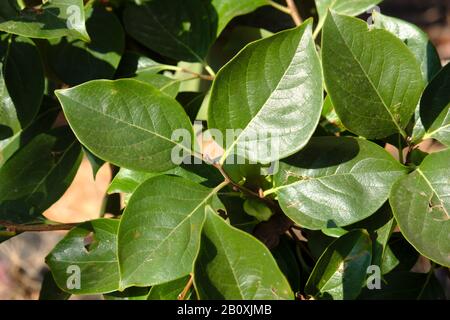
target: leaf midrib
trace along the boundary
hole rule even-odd
[[[85,104],[81,102],[74,99],[68,95],[63,95],[63,96],[75,103],[76,103],[82,106],[86,109],[97,113],[107,118],[117,121],[121,123],[150,134],[155,136],[163,140],[171,143],[181,148],[186,151],[191,155],[193,155],[192,150],[191,150],[183,145],[176,142],[162,135],[161,135],[154,131],[145,128],[126,121],[119,118],[116,118],[106,113],[104,113],[100,111],[89,107]]]
[[[368,81],[371,86],[380,100],[383,106],[389,115],[391,117],[392,121],[402,135],[406,137],[406,133],[405,132],[397,122],[394,116],[391,112],[383,98],[381,96],[371,79],[365,70],[361,63],[357,58],[354,53],[349,46],[339,28],[335,22],[334,17],[332,20],[341,39],[345,45],[345,46],[351,54],[352,58],[356,61],[363,74]],[[366,31],[370,33],[370,30]]]

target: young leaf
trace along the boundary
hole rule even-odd
[[[255,238],[248,234],[227,224],[222,218],[209,208],[207,212],[207,218],[203,228],[200,252],[195,264],[194,282],[200,299],[223,299],[246,300],[293,299],[293,293],[285,277],[276,263],[269,250]]]
[[[305,292],[317,298],[338,300],[347,299],[355,299],[359,294],[364,284],[366,277],[366,271],[371,262],[371,241],[367,232],[363,230],[354,230],[337,239],[328,247],[320,258],[312,272],[305,287]]]
[[[450,266],[450,182],[449,184],[450,170],[449,166],[450,160],[450,149],[429,155],[422,163],[418,169],[409,175],[402,178],[393,186],[390,198],[390,203],[393,210],[394,216],[404,236],[421,254],[438,263],[445,266]]]
[[[163,55],[176,60],[181,60],[193,62],[203,62],[211,44],[214,40],[216,36],[217,26],[217,15],[213,7],[209,1],[201,0],[190,0],[189,2],[182,0],[166,0],[164,1],[145,1],[141,4],[129,3],[126,7],[123,18],[126,30],[131,36],[147,47]]]
[[[151,86],[140,81],[123,79],[114,81],[102,80],[96,80],[68,89],[55,91],[62,105],[67,119],[79,140],[93,153],[100,158],[119,166],[140,171],[157,172],[167,170],[176,166],[172,161],[172,149],[176,147],[189,153],[191,141],[184,141],[182,145],[171,137],[175,130],[184,130],[193,137],[192,128],[189,119],[180,105],[173,99]]]
[[[374,26],[389,31],[400,39],[406,44],[418,61],[421,67],[423,77],[426,82],[430,81],[437,74],[441,68],[441,64],[439,56],[436,49],[429,39],[426,33],[416,26],[408,22],[395,18],[384,15],[376,11],[375,10],[372,14],[374,21]]]
[[[450,64],[447,64],[436,76],[427,87],[422,97],[420,105],[420,115],[421,121],[426,131],[425,138],[433,138],[438,140],[444,144],[450,147]]]
[[[390,189],[396,180],[407,173],[405,168],[388,153],[376,144],[363,139],[347,137],[314,137],[304,150],[282,161],[279,170],[274,177],[275,188],[271,191],[276,193],[281,207],[286,214],[299,225],[314,230],[345,226],[364,219],[377,211],[388,198]]]
[[[205,206],[210,204],[217,208],[223,207],[215,193],[221,188],[210,189],[183,178],[171,176],[159,176],[149,179],[140,185],[133,194],[122,217],[119,232],[119,257],[121,273],[121,290],[130,286],[148,286],[160,284],[174,280],[186,275],[193,271],[193,265],[200,243],[200,234],[205,216]]]
[[[237,16],[246,14],[251,12],[262,6],[270,4],[268,0],[213,0],[212,4],[217,12],[218,18],[218,26],[217,35],[219,35],[226,26],[233,18]]]
[[[39,53],[34,44],[30,39],[19,37],[13,37],[10,43],[1,40],[0,59],[0,141],[9,138],[30,124],[38,113],[42,100],[44,92],[44,75]]]
[[[40,218],[42,213],[61,197],[70,185],[77,171],[82,159],[81,146],[67,127],[54,129],[48,133],[38,135],[29,143],[13,155],[0,169],[0,219],[21,223],[35,221]]]
[[[83,0],[53,0],[48,1],[39,8],[27,8],[20,10],[15,1],[1,1],[0,8],[0,30],[3,31],[31,38],[41,38],[45,39],[58,38],[65,36],[71,36],[88,42],[90,39],[85,26],[85,18]]]
[[[95,5],[87,9],[86,14],[87,18],[86,25],[88,31],[91,36],[91,41],[87,43],[72,37],[58,39],[51,41],[48,50],[48,62],[57,77],[66,84],[73,86],[95,79],[112,79],[119,64],[124,48],[125,39],[124,32],[120,23],[114,13],[108,11],[104,6],[99,5]]]
[[[46,262],[49,266],[52,272],[54,278],[58,286],[65,291],[74,294],[91,294],[112,292],[118,289],[119,281],[119,266],[117,258],[117,233],[119,224],[119,220],[107,219],[99,219],[84,223],[69,232],[55,247],[46,258]]]
[[[210,101],[208,119],[209,127],[219,129],[227,139],[226,151],[222,158],[222,163],[231,154],[235,153],[250,160],[266,163],[283,158],[299,150],[307,143],[319,121],[323,99],[322,74],[319,60],[311,33],[311,20],[301,26],[249,44],[233,59],[220,70],[213,84]],[[235,129],[232,141],[226,129]]]
[[[393,134],[399,133],[406,137],[405,129],[417,105],[424,85],[419,64],[411,52],[402,41],[387,31],[378,29],[369,30],[367,24],[361,20],[331,12],[328,16],[324,26],[322,41],[322,54],[325,83],[333,104],[339,117],[346,128],[353,133],[372,139],[383,138]]]

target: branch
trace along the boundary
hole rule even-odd
[[[17,224],[8,221],[0,220],[0,226],[6,227],[7,232],[40,232],[51,231],[70,230],[79,225],[79,223],[59,224],[41,224],[31,225]]]
[[[300,15],[294,0],[286,0],[287,7],[289,8],[290,12],[290,14],[296,26],[298,26],[302,24],[302,19]]]
[[[218,163],[213,163],[212,165],[219,170],[219,171],[227,182],[231,184],[234,188],[239,190],[253,197],[262,199],[263,200],[269,200],[262,197],[261,198],[260,194],[253,191],[233,181],[225,171],[222,166]]]

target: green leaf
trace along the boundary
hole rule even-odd
[[[62,196],[72,182],[82,159],[81,147],[67,126],[37,136],[28,144],[13,155],[0,169],[0,219],[21,223],[30,222],[41,218],[41,214]]]
[[[438,140],[444,144],[450,147],[450,64],[447,64],[436,76],[427,87],[422,97],[420,105],[420,119],[426,131],[426,134],[424,138],[433,138]]]
[[[151,178],[156,176],[167,175],[173,175],[186,178],[187,179],[194,182],[199,183],[206,181],[206,179],[181,167],[175,167],[175,168],[168,170],[164,172],[157,173],[153,173],[136,171],[124,168],[121,168],[117,174],[112,181],[107,191],[109,194],[118,193],[125,193],[125,204],[127,204],[130,196],[137,188],[141,184],[145,181]]]
[[[416,26],[408,22],[395,18],[384,15],[376,11],[375,10],[372,14],[374,21],[374,26],[378,28],[387,30],[399,38],[406,44],[418,61],[421,67],[423,77],[426,82],[430,81],[439,71],[441,68],[441,62],[436,49],[429,39],[426,33]]]
[[[366,23],[361,20],[331,12],[328,16],[324,26],[322,41],[322,58],[326,87],[336,111],[344,126],[353,133],[370,139],[383,138],[398,133],[406,136],[405,129],[413,114],[421,95],[424,84],[421,74],[420,65],[406,45],[399,39],[389,32],[381,29],[369,29]]]
[[[210,204],[217,208],[223,207],[215,193],[221,188],[210,189],[183,178],[171,176],[159,176],[150,179],[141,184],[133,194],[122,217],[119,232],[119,258],[122,278],[120,287],[123,289],[130,286],[148,286],[160,284],[174,280],[186,275],[193,271],[193,265],[200,243],[200,234],[205,216],[205,206]]]
[[[381,282],[381,289],[375,289],[371,290],[364,288],[359,299],[364,300],[419,300],[424,299],[433,300],[438,299],[445,300],[445,295],[440,285],[433,274],[414,273],[412,272],[405,271],[401,272],[394,272],[386,275]]]
[[[132,287],[128,288],[123,291],[116,291],[106,294],[103,295],[106,301],[107,300],[146,300],[149,293],[149,288],[147,287]]]
[[[119,220],[107,219],[99,219],[84,223],[69,232],[55,247],[46,258],[46,262],[49,266],[52,272],[54,278],[58,286],[65,291],[74,294],[91,294],[112,292],[118,289],[119,281],[119,267],[116,250],[117,244],[117,233],[119,224]],[[79,280],[79,286],[77,286],[77,280]],[[80,275],[79,279],[75,278]]]
[[[363,230],[355,230],[346,234],[335,241],[328,247],[320,258],[312,272],[305,287],[305,292],[317,298],[338,300],[347,299],[355,299],[359,294],[365,282],[366,276],[366,271],[371,262],[371,241],[367,232]]]
[[[12,1],[2,1],[0,5],[0,30],[3,31],[31,38],[41,38],[45,39],[58,38],[65,36],[72,36],[85,41],[89,41],[90,39],[85,26],[85,18],[83,0],[53,0],[47,2],[39,8],[26,8],[22,10]]]
[[[363,139],[347,137],[315,137],[302,151],[282,161],[279,170],[274,176],[274,188],[271,192],[276,192],[281,207],[286,214],[299,225],[313,230],[345,226],[364,219],[377,211],[388,198],[390,189],[396,180],[407,173],[405,168],[388,153],[384,149],[373,143]]]
[[[269,250],[260,242],[250,235],[229,225],[210,208],[207,212],[207,218],[203,228],[200,252],[195,264],[194,282],[200,299],[223,299],[246,300],[293,299],[293,293],[285,277],[277,265]]]
[[[39,134],[46,132],[52,127],[60,111],[59,108],[54,105],[54,101],[47,96],[43,103],[42,109],[38,115],[30,125],[23,129],[22,129],[12,136],[4,140],[0,141],[0,167],[17,151]]]
[[[208,113],[208,127],[219,129],[227,140],[226,151],[222,158],[222,162],[237,150],[238,155],[253,161],[268,163],[290,155],[299,150],[307,143],[319,121],[322,104],[322,76],[319,59],[317,55],[311,33],[311,21],[307,21],[301,26],[249,44],[233,59],[219,71],[213,85]],[[227,129],[235,129],[233,139],[226,133]]]
[[[59,79],[70,86],[74,86],[90,80],[99,79],[112,79],[119,64],[124,48],[125,41],[124,32],[120,23],[114,13],[107,11],[105,7],[100,5],[95,5],[86,10],[87,21],[86,26],[88,31],[91,36],[91,41],[88,43],[71,37],[50,41],[50,45],[47,52],[49,65]]]
[[[259,200],[251,198],[250,198],[245,201],[243,206],[244,210],[247,214],[256,218],[257,220],[262,221],[268,221],[273,214],[271,210],[266,204]]]
[[[286,277],[293,291],[297,292],[301,290],[301,277],[299,264],[298,264],[295,252],[295,246],[286,235],[280,238],[280,242],[271,252],[281,270]]]
[[[147,297],[147,300],[177,300],[180,293],[182,293],[185,287],[189,280],[190,276],[186,276],[179,279],[173,281],[158,285],[152,287]],[[187,294],[187,299],[189,296]]]
[[[229,22],[235,17],[253,12],[253,11],[262,6],[270,4],[268,0],[213,0],[212,4],[217,12],[218,18],[218,26],[217,35],[219,35]]]
[[[106,162],[92,154],[88,149],[85,148],[83,148],[83,152],[86,157],[88,160],[91,166],[94,180],[95,180],[97,174],[100,169],[105,163]]]
[[[132,3],[127,4],[124,12],[123,19],[127,33],[147,47],[163,55],[176,60],[181,60],[193,62],[203,62],[211,44],[214,40],[216,36],[217,26],[217,15],[213,7],[209,1],[201,0],[190,0],[189,2],[182,0],[166,0],[164,1],[143,1],[140,5]]]
[[[39,296],[39,300],[67,300],[70,298],[71,294],[64,291],[59,288],[56,283],[51,272],[47,271],[44,275],[44,279],[43,279],[41,288]]]
[[[42,100],[44,92],[44,77],[43,70],[38,50],[32,41],[26,38],[20,37],[13,37],[9,43],[1,40],[0,59],[0,141],[11,137],[30,124],[38,113]]]
[[[177,166],[172,160],[172,149],[177,148],[189,153],[191,141],[183,141],[188,147],[172,139],[173,132],[178,129],[190,133],[190,140],[193,136],[192,129],[189,119],[180,105],[173,99],[150,85],[134,80],[121,79],[116,81],[100,80],[95,80],[70,89],[58,90],[56,94],[62,105],[67,119],[79,140],[94,154],[100,158],[116,165],[139,171],[160,172]]]
[[[423,255],[440,264],[446,266],[450,266],[450,184],[449,180],[450,174],[450,149],[436,153],[431,154],[424,160],[418,169],[409,175],[401,179],[393,186],[390,198],[390,203],[396,220],[404,237]]]
[[[327,17],[329,9],[335,12],[351,16],[356,16],[369,10],[382,1],[383,0],[315,0],[316,6],[317,11],[319,16],[319,20],[317,30],[321,29]]]
[[[143,71],[137,73],[134,79],[147,83],[157,88],[168,95],[174,98],[176,97],[180,88],[180,84],[181,80],[170,78],[166,76],[159,74],[154,74],[153,71],[147,72]]]

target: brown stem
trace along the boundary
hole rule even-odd
[[[213,163],[213,166],[218,169],[220,173],[221,173],[225,180],[226,181],[230,183],[234,188],[240,190],[245,193],[253,197],[263,199],[265,198],[261,198],[259,193],[257,193],[233,181],[225,171],[221,165],[217,163]]]
[[[70,230],[78,225],[78,223],[60,224],[56,224],[50,225],[52,224],[29,225],[17,224],[8,221],[0,220],[0,226],[6,227],[7,232],[40,232],[51,231]]]
[[[286,0],[287,7],[289,8],[290,12],[290,14],[296,26],[298,26],[302,24],[302,19],[300,15],[294,0]]]
[[[178,296],[178,300],[185,300],[185,298],[193,284],[193,275],[191,272],[190,277],[190,278],[188,282],[183,290]]]
[[[209,81],[213,81],[214,80],[214,76],[210,75],[206,75],[195,72],[192,71],[184,68],[181,68],[180,71],[186,73],[191,74],[196,77],[201,79]]]

